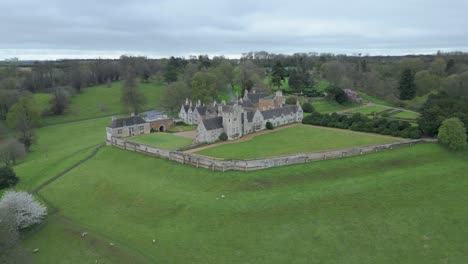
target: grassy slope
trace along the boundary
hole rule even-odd
[[[118,114],[122,112],[122,105],[120,102],[121,92],[123,81],[113,83],[111,87],[104,85],[96,86],[83,89],[82,93],[73,97],[69,108],[63,116],[52,116],[44,119],[43,125],[48,125],[72,121],[94,118]],[[145,108],[149,109],[156,108],[163,90],[163,84],[155,81],[147,83],[140,83],[139,86],[140,90],[144,93],[147,103]],[[105,104],[105,110],[101,111],[99,107],[101,103]]]
[[[284,129],[267,134],[257,136],[247,141],[239,143],[227,144],[203,150],[197,153],[203,155],[229,159],[239,159],[254,158],[305,152],[310,152],[351,147],[387,143],[396,141],[394,139],[368,134],[354,133],[344,130],[343,131],[333,130],[304,125]]]
[[[22,162],[14,168],[21,180],[17,188],[30,190],[69,167],[89,154],[97,145],[105,142],[105,126],[110,123],[110,118],[103,118],[46,127],[37,130],[38,141],[33,146],[26,160]]]
[[[334,101],[330,101],[323,99],[319,100],[315,100],[311,102],[313,106],[316,111],[323,114],[326,113],[331,113],[347,109],[358,106],[357,104],[349,103],[343,105],[338,103]]]
[[[351,111],[351,113],[360,113],[366,115],[370,114],[375,112],[376,113],[383,111],[387,109],[388,109],[388,107],[377,105],[373,105],[375,106],[371,106],[358,109]]]
[[[419,118],[419,114],[415,112],[405,111],[403,111],[391,116],[392,117],[398,118],[411,119],[415,119]]]
[[[272,169],[249,173],[237,172],[221,173],[179,165],[175,163],[109,147],[104,148],[96,157],[44,189],[41,193],[60,208],[60,213],[91,234],[100,234],[116,244],[112,249],[88,251],[92,244],[84,244],[78,233],[53,231],[56,225],[49,225],[25,243],[29,249],[40,247],[41,251],[35,255],[41,263],[81,263],[111,257],[118,252],[127,256],[111,263],[126,263],[131,256],[143,254],[151,263],[411,263],[466,263],[468,259],[465,246],[468,242],[466,224],[468,212],[460,209],[467,205],[468,162],[432,143],[368,155]],[[158,240],[154,246],[150,241],[154,238]],[[218,200],[222,194],[227,196]]]
[[[191,139],[174,135],[165,133],[153,133],[151,134],[138,136],[129,138],[129,140],[137,142],[156,147],[164,149],[174,150],[191,144],[193,140]]]

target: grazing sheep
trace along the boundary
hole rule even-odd
[[[32,251],[35,253],[37,253],[39,250],[39,248],[37,248]]]
[[[80,234],[82,235],[80,236],[85,237],[88,233],[87,232],[84,232]]]

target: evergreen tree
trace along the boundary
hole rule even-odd
[[[414,98],[416,94],[415,76],[414,75],[411,69],[407,68],[402,71],[399,84],[400,95],[400,99],[403,100],[409,100]]]
[[[295,90],[299,90],[300,88],[304,86],[303,80],[303,76],[296,70],[291,70],[289,74],[289,76],[288,83],[291,88]]]
[[[281,82],[284,81],[284,80],[286,76],[286,71],[281,62],[279,61],[277,61],[272,70],[272,81],[273,85],[279,88],[281,87]]]

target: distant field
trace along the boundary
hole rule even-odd
[[[405,263],[420,264],[435,263],[468,263],[466,248],[468,241],[466,233],[467,210],[461,210],[467,205],[468,164],[467,155],[456,155],[435,144],[427,144],[367,155],[251,172],[213,172],[106,146],[92,159],[42,190],[42,194],[60,210],[50,218],[45,227],[24,242],[27,250],[40,249],[33,257],[39,263],[204,263],[254,263],[258,264],[295,263],[317,263],[384,264]],[[86,238],[81,237],[81,232],[89,232]]]
[[[227,144],[199,151],[198,154],[220,158],[231,159],[246,159],[273,156],[282,155],[305,152],[311,152],[352,147],[388,143],[397,141],[396,139],[369,134],[355,133],[345,130],[334,130],[315,127],[307,125],[302,125],[284,129],[265,134],[256,136],[250,140],[238,143]]]
[[[358,106],[357,104],[349,103],[343,105],[338,103],[334,101],[330,101],[323,99],[319,99],[321,100],[315,100],[311,102],[315,110],[316,111],[323,114],[324,113],[331,113],[351,108]]]
[[[51,107],[50,104],[51,95],[44,93],[35,93],[33,96],[33,97],[40,109],[41,113],[43,113],[44,114],[49,112]]]
[[[389,109],[389,107],[377,105],[375,105],[373,106],[365,107],[353,110],[354,111],[350,111],[350,113],[360,113],[364,115],[368,115],[374,113],[378,113],[387,109]]]
[[[182,137],[176,135],[165,133],[150,133],[152,134],[138,136],[127,139],[129,140],[156,147],[164,149],[173,150],[186,146],[191,144],[193,140],[188,138]]]
[[[120,100],[121,98],[121,90],[123,82],[119,81],[120,82],[114,82],[110,88],[105,85],[95,86],[83,89],[83,91],[78,95],[72,97],[70,106],[64,115],[48,117],[43,120],[43,125],[48,125],[72,121],[94,118],[122,113],[123,107]],[[145,108],[148,109],[156,108],[163,90],[164,84],[153,81],[148,83],[140,83],[139,86],[140,90],[144,93],[147,103]]]
[[[415,119],[419,118],[419,113],[407,111],[402,111],[404,112],[400,112],[394,115],[391,115],[391,117],[407,119]]]
[[[357,92],[362,99],[366,102],[372,102],[376,104],[388,106],[392,106],[391,104],[382,99],[371,96],[363,92],[359,91],[357,91]]]

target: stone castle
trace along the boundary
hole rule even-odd
[[[298,101],[295,105],[287,105],[281,91],[277,91],[274,95],[269,96],[263,93],[258,93],[245,91],[244,97],[235,101],[228,103],[224,101],[220,103],[215,102],[209,105],[202,105],[199,100],[195,105],[187,99],[180,109],[179,116],[185,123],[193,125],[198,125],[196,131],[196,142],[212,142],[218,140],[220,135],[224,132],[227,134],[228,140],[233,140],[238,139],[247,134],[266,129],[266,123],[269,122],[274,126],[278,126],[302,121],[303,117],[303,111]]]

